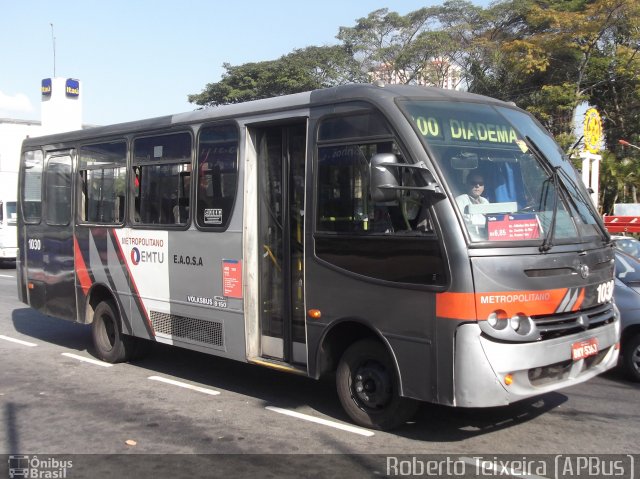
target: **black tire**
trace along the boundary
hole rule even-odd
[[[100,359],[106,362],[113,363],[126,362],[131,356],[135,346],[135,338],[122,334],[120,319],[116,309],[112,302],[108,301],[104,301],[99,303],[94,312],[92,327],[92,335],[94,347],[97,355]]]
[[[414,415],[419,405],[417,400],[399,397],[399,383],[394,366],[385,347],[378,340],[366,339],[355,343],[347,349],[340,360],[337,370],[336,377],[337,392],[343,407],[351,419],[360,426],[381,430],[387,430],[395,428],[403,424]]]
[[[640,333],[639,333],[626,340],[622,347],[622,352],[624,368],[624,372],[629,379],[636,382],[640,382]]]

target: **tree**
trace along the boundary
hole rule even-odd
[[[189,101],[204,106],[238,102],[327,87],[345,83],[371,81],[371,74],[401,83],[443,85],[453,69],[460,74],[460,84],[470,91],[513,102],[532,113],[550,130],[565,149],[575,142],[572,131],[574,113],[578,105],[585,102],[597,107],[603,117],[607,149],[615,155],[604,159],[602,168],[604,208],[608,212],[614,200],[635,198],[635,192],[640,185],[639,175],[634,173],[640,159],[636,150],[623,150],[616,141],[621,138],[640,144],[640,60],[640,0],[499,0],[484,8],[463,0],[447,0],[442,5],[419,9],[404,15],[381,8],[357,20],[353,27],[341,27],[337,36],[341,45],[299,49],[276,60],[235,66],[225,63],[225,73],[219,82],[208,84],[200,94],[189,95]]]
[[[244,64],[235,67],[228,63],[223,64],[226,71],[221,81],[207,84],[201,93],[187,96],[190,102],[203,106],[211,106],[236,103],[329,87],[345,83],[365,80],[349,52],[341,46],[313,47],[297,50],[276,60]]]
[[[601,211],[606,214],[612,215],[615,203],[637,203],[640,199],[638,195],[638,190],[640,187],[640,175],[637,159],[633,159],[628,157],[621,157],[609,151],[604,151],[602,161],[600,167],[600,185]]]
[[[472,11],[477,12],[483,9],[461,0],[457,0],[438,7],[423,8],[402,16],[385,8],[374,11],[367,16],[359,19],[354,27],[341,27],[337,37],[354,55],[355,60],[359,62],[362,70],[370,74],[370,78],[375,78],[401,84],[424,84],[443,87],[447,79],[460,77],[458,67],[464,51],[460,44],[459,39],[443,26],[443,19],[453,11],[461,12]]]
[[[624,148],[617,141],[622,138],[636,144],[640,141],[640,118],[637,113],[640,107],[640,3],[636,0],[621,2],[611,0],[596,2],[589,7],[593,10],[592,16],[598,15],[609,19],[608,27],[602,34],[594,48],[590,60],[585,69],[583,85],[583,97],[599,110],[603,119],[603,127],[605,138],[605,149],[600,178],[603,185],[601,201],[603,211],[612,214],[614,203],[627,202],[636,202],[640,200],[637,193],[640,186],[640,157],[638,150],[631,148]]]
[[[640,106],[640,2],[634,1],[625,5],[618,14],[616,23],[611,27],[598,50],[595,54],[586,71],[586,96],[589,102],[598,108],[605,119],[604,123],[607,149],[623,154],[617,140],[623,138],[637,144],[640,139],[640,118],[637,113]]]
[[[429,29],[437,19],[437,8],[423,8],[402,16],[385,8],[372,12],[366,17],[360,18],[354,27],[341,27],[337,36],[352,53],[361,66],[361,70],[370,73],[377,72],[404,84],[413,83],[421,76],[428,61],[439,56],[439,51],[443,38],[439,36],[439,32]]]
[[[371,81],[371,73],[401,83],[426,83],[441,86],[454,68],[460,72],[461,83],[470,91],[511,101],[534,114],[556,137],[565,148],[573,143],[572,132],[573,114],[579,104],[586,101],[598,107],[605,115],[605,130],[609,148],[617,149],[616,139],[623,135],[631,141],[639,141],[640,121],[635,113],[639,104],[638,81],[640,71],[639,38],[640,0],[501,0],[484,9],[465,0],[448,0],[440,6],[419,9],[404,15],[384,9],[377,10],[360,19],[351,27],[341,27],[337,36],[342,45],[297,50],[276,60],[235,66],[224,64],[226,71],[221,81],[210,84],[199,94],[189,96],[190,101],[203,106],[246,101],[358,81]]]

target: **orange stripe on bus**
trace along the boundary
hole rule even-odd
[[[530,316],[535,315],[542,315],[555,313],[568,291],[567,287],[550,290],[495,292],[467,293],[448,292],[436,294],[436,313],[438,317],[461,320],[485,320],[494,311],[501,310],[505,312],[508,317],[520,313]],[[571,309],[575,311],[579,308],[585,297],[584,288]]]
[[[74,239],[75,267],[78,280],[85,296],[87,295],[92,283],[78,243],[77,239],[75,237]]]
[[[578,298],[576,301],[575,305],[573,306],[572,311],[575,311],[580,309],[585,298],[586,294],[586,289],[582,288]]]
[[[475,293],[469,293],[445,292],[436,294],[436,314],[438,317],[464,320],[475,320],[477,317],[475,306]]]

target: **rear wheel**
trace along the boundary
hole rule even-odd
[[[403,424],[414,415],[419,405],[418,401],[400,397],[399,392],[399,384],[394,366],[385,347],[378,341],[367,339],[356,342],[346,350],[339,363],[336,375],[337,391],[341,402],[345,410],[354,422],[365,427],[383,430],[392,429]]]
[[[640,382],[640,332],[630,338],[623,344],[622,351],[625,372],[628,378],[636,382]]]
[[[122,334],[120,319],[116,309],[112,302],[108,301],[104,301],[99,303],[94,312],[92,327],[92,334],[94,346],[98,357],[102,360],[111,363],[117,363],[126,361],[130,358],[135,346],[135,338]]]

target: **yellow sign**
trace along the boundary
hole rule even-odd
[[[599,152],[601,148],[602,138],[602,123],[601,118],[597,110],[593,108],[590,109],[585,112],[584,127],[584,145],[586,150],[595,154]]]

